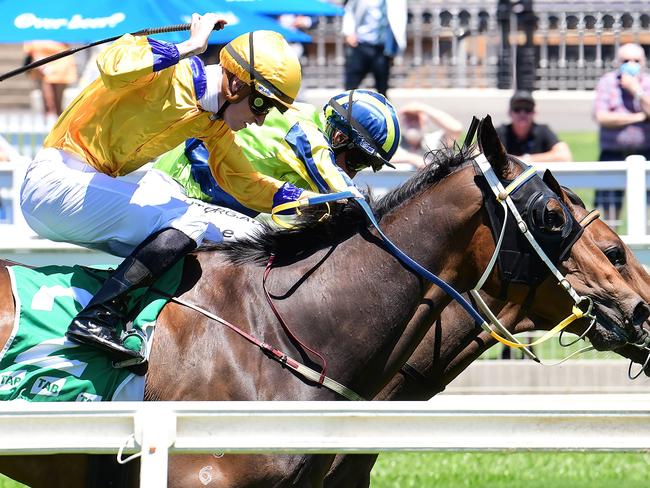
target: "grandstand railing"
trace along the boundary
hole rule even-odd
[[[391,87],[447,88],[470,87],[476,88],[496,87],[500,74],[499,57],[503,50],[497,0],[408,0],[409,20],[407,31],[408,47],[403,56],[397,58],[392,71]],[[533,0],[535,23],[533,43],[535,53],[535,88],[540,89],[593,89],[603,72],[614,68],[616,50],[622,43],[635,42],[646,45],[650,44],[648,29],[650,22],[646,2],[639,0],[612,2],[604,0],[579,1]],[[344,48],[340,17],[321,17],[310,32],[314,43],[307,45],[302,62],[304,69],[304,87],[339,89],[343,80]],[[523,2],[511,2],[509,41],[512,48],[510,56],[514,62],[517,58],[517,49],[526,44],[522,16],[516,13]],[[514,73],[516,69],[512,65],[510,86],[514,87]],[[369,75],[364,86],[373,86]]]
[[[122,448],[127,454],[139,452],[141,461],[140,487],[161,488],[167,486],[168,455],[178,453],[277,453],[298,452],[309,453],[411,451],[553,450],[647,451],[650,441],[650,394],[637,395],[593,395],[439,396],[428,402],[188,402],[45,403],[7,402],[0,404],[0,454],[103,453],[115,453]]]

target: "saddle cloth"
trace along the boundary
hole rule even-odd
[[[86,305],[108,275],[109,269],[57,266],[50,266],[34,269],[13,265],[9,269],[16,311],[15,320],[10,338],[0,352],[0,400],[53,401],[141,401],[144,394],[144,376],[138,376],[125,369],[114,369],[110,361],[101,351],[69,341],[64,334],[73,317]],[[133,327],[139,327],[147,336],[150,345],[156,319],[168,299],[155,291],[136,291],[130,299],[137,307]],[[175,292],[180,282],[182,271],[182,261],[164,275],[152,288],[170,294]]]

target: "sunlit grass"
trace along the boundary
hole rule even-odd
[[[2,475],[0,475],[0,488],[23,488],[26,486],[10,479]]]
[[[648,486],[647,474],[650,467],[650,454],[622,453],[509,453],[495,452],[491,453],[393,453],[381,454],[372,474],[372,488],[575,488],[644,488]]]

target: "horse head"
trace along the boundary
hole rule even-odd
[[[650,275],[636,257],[633,252],[610,227],[601,220],[594,217],[594,213],[586,210],[584,202],[574,193],[566,188],[562,187],[564,199],[576,217],[588,227],[583,238],[592,242],[616,269],[626,283],[644,299],[646,303],[650,301]],[[626,344],[615,351],[637,363],[642,364],[646,375],[650,376],[649,350],[634,344]],[[642,326],[646,330],[650,330],[650,322],[646,319]],[[599,339],[592,339],[593,343]]]
[[[517,241],[508,249],[499,255],[499,282],[500,296],[516,302],[517,292],[522,296],[521,285],[529,285],[521,302],[530,304],[529,311],[548,320],[562,321],[574,306],[593,308],[593,312],[588,313],[572,325],[572,331],[580,333],[585,330],[594,347],[600,350],[612,350],[627,344],[642,344],[647,336],[644,326],[650,315],[647,297],[638,293],[644,286],[632,286],[619,271],[629,257],[618,240],[603,252],[594,238],[585,236],[569,197],[548,170],[542,178],[535,174],[524,180],[517,180],[527,169],[522,162],[507,154],[497,135],[490,118],[486,117],[479,126],[479,146],[500,182],[509,191],[508,195],[512,202],[506,227],[510,232],[519,231]],[[497,232],[495,221],[499,219],[494,210],[491,215],[493,234]],[[520,215],[520,221],[512,218],[515,208]],[[635,280],[642,280],[635,270]],[[601,234],[607,232],[601,227]]]

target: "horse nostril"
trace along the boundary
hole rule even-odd
[[[632,318],[633,325],[640,325],[647,320],[650,315],[650,307],[646,302],[640,301],[637,305],[634,310]]]

